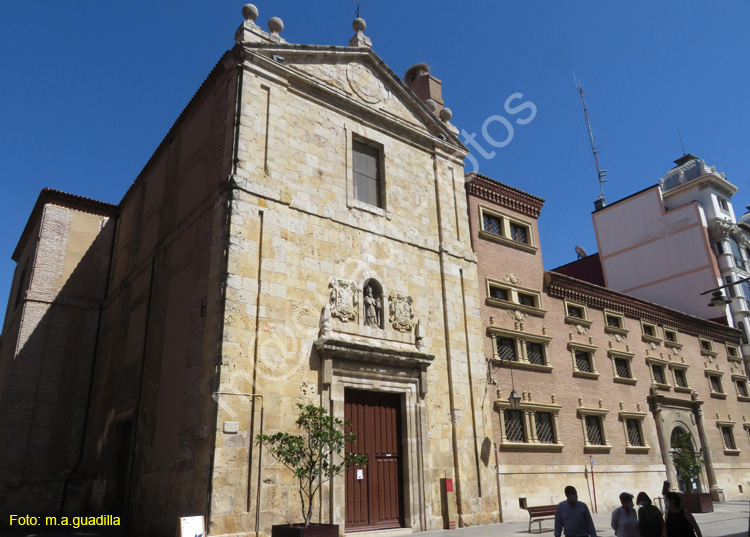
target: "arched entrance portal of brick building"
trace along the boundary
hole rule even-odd
[[[700,455],[696,455],[695,442],[691,433],[683,427],[676,426],[671,433],[670,442],[670,450],[673,457],[679,490],[683,492],[702,492],[700,476],[700,468],[697,472],[699,476],[693,479],[681,474],[679,466],[677,462],[679,457],[685,457],[689,459],[699,460]],[[687,454],[683,453],[685,451],[689,452]]]
[[[345,389],[345,418],[353,423],[349,429],[356,434],[356,443],[347,443],[346,451],[365,455],[368,460],[367,468],[351,468],[347,470],[345,482],[346,510],[346,531],[400,528],[404,526],[402,429],[401,394]]]

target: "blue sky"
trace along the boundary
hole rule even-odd
[[[750,200],[750,179],[744,171],[750,116],[749,34],[750,4],[745,0],[632,2],[558,1],[421,1],[363,0],[362,14],[375,50],[400,76],[414,63],[426,61],[443,84],[443,94],[456,126],[476,135],[485,150],[497,153],[491,160],[476,154],[480,172],[546,199],[539,226],[546,269],[575,260],[574,245],[580,244],[590,252],[597,251],[590,214],[599,189],[580,100],[573,81],[573,70],[584,86],[603,168],[608,169],[605,197],[611,202],[654,184],[681,154],[679,131],[688,150],[725,173],[740,190],[732,200],[738,217]],[[5,305],[15,265],[10,257],[40,190],[45,186],[116,204],[222,53],[233,45],[233,33],[242,21],[241,3],[224,0],[75,1],[71,2],[5,2],[0,23],[0,103],[0,164],[2,231],[0,235],[0,302]],[[347,45],[356,4],[349,0],[260,2],[260,24],[277,15],[285,21],[284,37],[290,42]],[[538,114],[526,125],[514,124],[514,137],[506,147],[494,148],[483,141],[482,124],[493,114],[516,120],[503,109],[507,97],[516,92],[535,104]],[[488,130],[499,141],[508,133],[495,121]]]

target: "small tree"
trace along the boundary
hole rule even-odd
[[[364,466],[367,462],[367,456],[350,453],[343,454],[347,441],[356,442],[356,436],[353,432],[345,433],[345,427],[352,424],[349,420],[343,420],[329,416],[324,408],[312,405],[298,404],[300,415],[296,422],[303,434],[297,435],[281,432],[271,435],[260,434],[255,438],[259,444],[266,446],[275,458],[294,473],[298,480],[299,491],[305,527],[309,526],[313,508],[313,500],[322,485],[352,466]],[[334,463],[334,457],[340,457],[340,462]]]
[[[702,450],[697,453],[694,451],[690,435],[681,431],[674,435],[671,442],[673,451],[673,460],[679,483],[686,492],[690,492],[690,485],[693,479],[697,481],[701,474],[701,470],[703,465]]]

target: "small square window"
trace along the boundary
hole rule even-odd
[[[620,317],[612,315],[606,315],[606,322],[608,327],[615,328],[623,328],[622,326],[622,322]]]
[[[705,340],[701,340],[701,346],[702,350],[707,351],[712,351],[712,346],[710,341]]]
[[[644,446],[645,444],[643,438],[639,420],[635,419],[626,419],[626,426],[628,437],[629,444],[632,446]]]
[[[502,235],[502,222],[501,218],[491,215],[483,213],[483,227],[484,231],[498,235]]]
[[[570,317],[580,319],[584,319],[584,309],[581,307],[569,304],[567,306],[567,315]]]
[[[643,334],[652,337],[656,337],[656,331],[654,326],[652,325],[644,324],[643,327]]]
[[[738,348],[734,346],[728,345],[727,346],[727,355],[728,359],[741,361],[741,357]]]
[[[733,435],[733,431],[731,426],[722,426],[721,429],[725,449],[732,450],[736,450],[737,448]]]
[[[579,371],[588,373],[593,372],[592,364],[591,359],[591,354],[588,352],[579,350],[575,350],[575,356],[576,366]]]
[[[527,244],[529,243],[528,236],[528,229],[524,226],[510,222],[510,232],[512,240],[520,243]]]
[[[741,397],[748,397],[748,390],[746,381],[742,380],[737,380],[736,382],[738,394]]]
[[[615,369],[618,377],[625,378],[632,378],[630,371],[629,362],[626,358],[615,358]]]
[[[515,340],[510,338],[498,337],[496,339],[497,354],[501,360],[513,361],[517,360],[515,345]]]
[[[685,371],[682,369],[674,369],[674,373],[675,383],[677,387],[687,388],[688,386]]]
[[[556,443],[556,440],[554,431],[553,416],[551,412],[546,412],[536,411],[535,416],[536,430],[538,441],[545,444],[552,444]]]
[[[513,442],[525,442],[525,435],[521,410],[505,409],[504,413],[505,431],[508,441]]]
[[[509,297],[508,290],[503,288],[494,286],[490,286],[490,298],[494,298],[499,300],[508,301]]]
[[[674,330],[665,329],[664,333],[665,335],[665,340],[672,343],[677,343],[677,334]]]
[[[589,444],[594,445],[605,445],[601,418],[598,416],[586,415],[585,420],[586,430],[588,438]]]
[[[354,198],[359,201],[381,208],[380,151],[376,148],[354,139],[352,146],[353,150],[353,160],[352,160],[354,179]]]
[[[729,207],[728,202],[726,199],[722,198],[718,198],[718,202],[721,209],[722,210],[726,212],[729,212]]]
[[[663,366],[652,364],[652,370],[654,381],[658,384],[666,384],[666,378],[665,380],[664,370]]]
[[[526,342],[526,348],[527,356],[529,363],[537,365],[545,365],[543,345],[539,343],[535,342]]]
[[[536,307],[536,297],[532,295],[524,293],[519,292],[517,293],[518,299],[518,303],[521,305],[531,307]]]

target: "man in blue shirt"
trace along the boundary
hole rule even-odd
[[[566,486],[564,491],[567,499],[559,504],[555,516],[555,528],[554,533],[555,537],[561,537],[563,530],[566,537],[597,537],[596,532],[591,515],[587,506],[582,502],[578,501],[576,489],[572,486]]]

